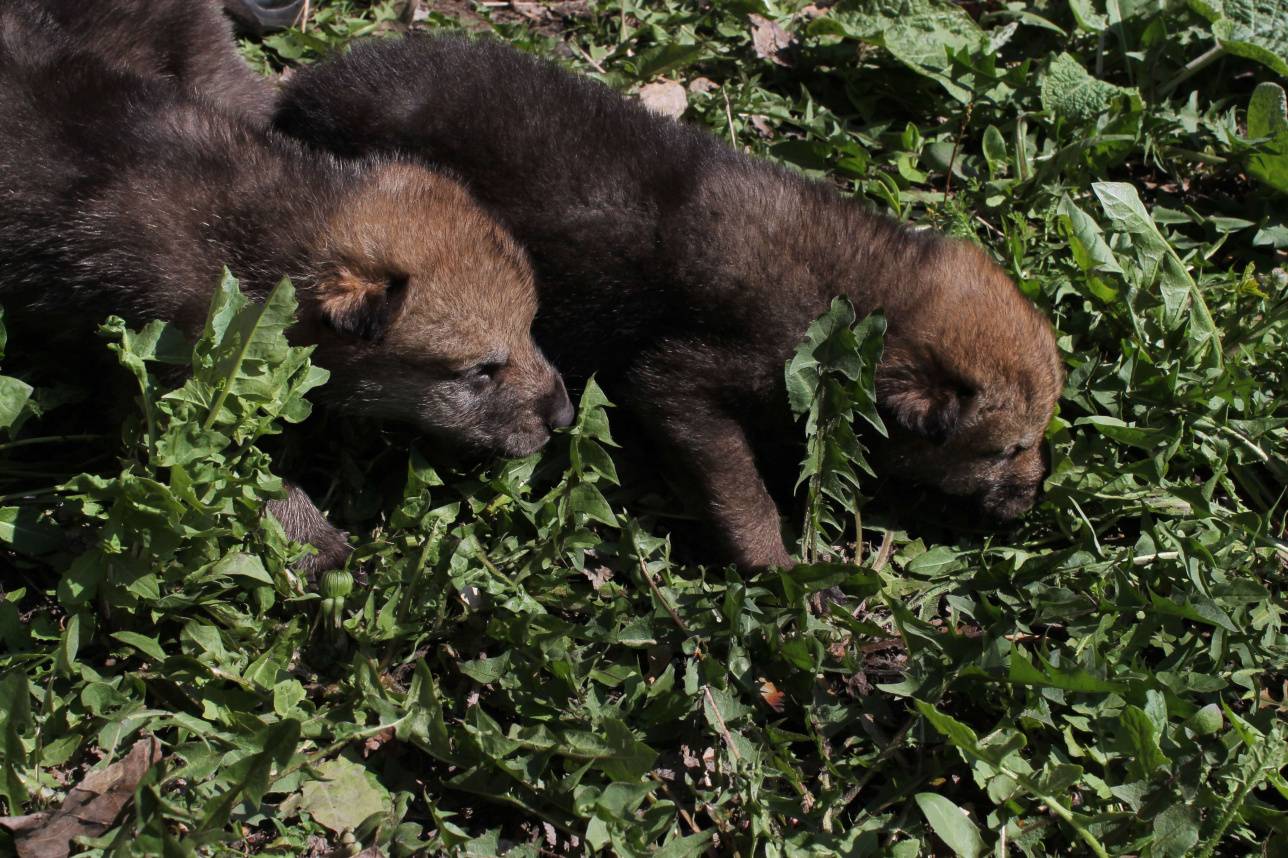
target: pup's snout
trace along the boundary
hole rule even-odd
[[[545,396],[540,404],[539,411],[546,426],[551,431],[571,425],[575,416],[575,412],[561,376],[555,375],[553,387]]]
[[[979,496],[979,503],[984,512],[1002,522],[1010,521],[1022,515],[1034,506],[1040,497],[1042,483],[1040,481],[1031,483],[1010,483],[988,489]]]

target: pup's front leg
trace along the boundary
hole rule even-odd
[[[303,490],[291,483],[286,483],[287,497],[266,503],[266,512],[272,515],[282,526],[288,538],[296,542],[313,546],[317,552],[306,556],[298,564],[297,568],[311,579],[315,579],[322,573],[342,566],[353,550],[347,543],[347,534],[332,525]]]
[[[634,393],[630,403],[643,420],[647,429],[660,443],[685,484],[696,490],[701,510],[717,528],[730,558],[741,567],[757,569],[794,564],[783,542],[779,510],[767,489],[754,455],[752,445],[742,422],[717,400],[718,393],[694,383],[694,366],[686,363],[669,371],[660,360],[633,374]]]

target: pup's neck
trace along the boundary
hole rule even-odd
[[[175,168],[159,167],[151,179],[160,199],[171,201],[157,217],[172,219],[176,235],[192,235],[193,226],[184,227],[184,218],[198,218],[194,246],[177,255],[175,270],[158,272],[169,284],[159,291],[151,311],[157,316],[173,319],[194,332],[202,324],[221,270],[225,267],[239,280],[242,291],[252,298],[262,298],[284,277],[290,277],[300,291],[307,290],[317,271],[315,252],[317,241],[348,190],[360,184],[357,168],[339,170],[319,169],[307,156],[271,141],[243,160],[230,158],[219,181],[194,181]]]
[[[861,316],[882,308],[890,317],[910,315],[929,298],[935,284],[922,273],[927,259],[946,239],[932,232],[915,230],[886,216],[870,212],[860,202],[843,197],[835,188],[769,165],[740,159],[710,172],[691,202],[711,226],[711,234],[683,238],[704,262],[704,275],[712,282],[733,283],[759,291],[761,300],[817,317],[838,294],[848,296]]]

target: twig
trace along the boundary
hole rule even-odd
[[[650,773],[652,778],[660,787],[667,797],[675,806],[680,817],[689,827],[694,834],[698,834],[703,833],[701,829],[693,818],[670,790],[666,782],[654,774]]]
[[[568,42],[571,48],[597,71],[601,74],[607,74],[602,65],[594,60],[583,48],[574,42]]]
[[[1179,74],[1165,85],[1160,92],[1161,96],[1168,97],[1184,82],[1204,69],[1209,65],[1224,56],[1226,52],[1220,45],[1216,45],[1184,66]]]
[[[735,131],[730,99],[726,88],[721,86],[721,91],[725,104],[726,114],[731,145],[737,148],[737,140]]]
[[[1139,555],[1132,558],[1133,565],[1140,566],[1145,566],[1157,560],[1171,560],[1178,559],[1180,555],[1180,551],[1163,551],[1159,552]]]
[[[861,510],[856,502],[854,513],[856,538],[855,545],[854,564],[857,568],[862,566],[864,547],[862,529],[862,523]]]
[[[30,499],[35,497],[60,493],[68,490],[61,484],[58,485],[12,493],[0,496],[0,503],[6,503],[12,501]]]
[[[703,691],[708,703],[715,714],[718,728],[735,761],[741,762],[741,756],[725,723],[719,709],[710,690],[710,686],[704,686]]]
[[[872,568],[874,572],[880,572],[885,566],[889,560],[893,552],[894,540],[892,532],[888,530],[883,535],[882,542],[874,559]]]
[[[641,573],[653,594],[658,601],[665,609],[679,630],[687,636],[691,633],[687,626],[676,610],[665,597],[652,574],[648,569],[642,553],[633,532],[631,538]]]
[[[961,141],[965,134],[973,110],[974,98],[967,103],[959,132],[955,139],[947,170],[943,199],[943,203],[947,204],[951,190],[952,172],[959,152]]]
[[[877,772],[880,765],[901,745],[916,722],[917,718],[909,718],[881,751],[878,756],[867,769],[864,774],[843,796],[839,810],[844,810],[858,795],[861,790]]]
[[[636,556],[639,561],[641,572],[654,595],[662,605],[678,628],[686,635],[690,634],[688,627],[675,609],[665,597],[653,576],[648,570],[643,558]]]

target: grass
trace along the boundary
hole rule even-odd
[[[862,451],[845,433],[871,397],[870,373],[847,374],[818,355],[844,353],[870,368],[882,327],[839,304],[811,332],[790,370],[814,467],[801,489],[807,565],[758,575],[685,563],[679,534],[703,537],[668,490],[644,479],[611,440],[616,412],[593,386],[582,395],[577,424],[537,457],[468,471],[401,429],[309,413],[305,392],[323,379],[282,337],[293,305],[286,288],[262,312],[243,306],[231,280],[195,353],[160,325],[133,334],[116,322],[103,329],[140,401],[121,433],[81,438],[75,391],[30,385],[39,354],[7,354],[0,384],[0,561],[8,565],[0,608],[0,734],[5,765],[0,804],[11,815],[56,807],[88,770],[121,758],[140,736],[158,736],[163,750],[118,821],[80,847],[85,855],[559,854],[685,855],[1281,855],[1288,840],[1288,639],[1284,630],[1288,467],[1288,124],[1281,105],[1288,8],[1262,3],[1271,25],[1247,27],[1250,4],[987,2],[672,2],[621,0],[559,6],[573,17],[530,20],[509,7],[455,5],[462,19],[629,91],[663,78],[686,86],[685,116],[751,153],[791,164],[883,209],[983,243],[1054,320],[1070,378],[1048,438],[1054,467],[1043,503],[1014,530],[987,533],[920,494],[863,476]],[[350,571],[309,586],[290,570],[298,550],[258,517],[282,470],[297,474],[357,545]],[[316,3],[306,28],[245,46],[264,71],[318,58],[353,38],[402,27],[392,4]],[[808,609],[811,594],[838,585],[848,598],[819,615]],[[229,315],[259,332],[234,360]],[[183,387],[167,393],[165,363],[194,367]],[[452,26],[439,11],[415,26]]]

